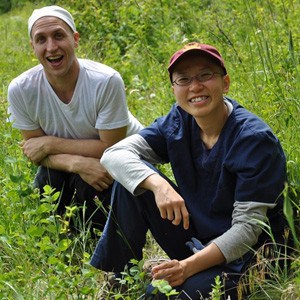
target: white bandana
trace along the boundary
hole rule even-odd
[[[54,6],[46,6],[42,8],[34,10],[28,21],[28,32],[29,36],[31,35],[31,31],[34,24],[37,20],[43,17],[47,16],[51,16],[56,17],[62,20],[69,25],[69,26],[73,31],[74,32],[76,31],[76,27],[72,16],[68,11],[58,6],[52,5]]]

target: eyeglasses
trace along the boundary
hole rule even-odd
[[[219,75],[224,76],[224,74],[219,73],[210,71],[206,71],[194,76],[185,76],[187,75],[177,77],[172,83],[173,84],[175,83],[176,85],[181,86],[186,86],[190,85],[193,81],[195,79],[200,82],[205,82],[213,78],[215,74],[216,75]]]

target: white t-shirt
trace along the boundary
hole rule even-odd
[[[81,139],[98,139],[99,135],[98,130],[108,130],[128,126],[127,132],[127,136],[131,135],[139,131],[143,127],[140,123],[128,110],[126,99],[124,84],[120,74],[112,68],[100,63],[84,59],[79,59],[80,70],[78,79],[72,99],[68,104],[63,103],[57,96],[46,78],[42,65],[38,65],[21,74],[11,82],[8,88],[8,95],[10,120],[15,128],[22,130],[35,130],[41,127],[45,134],[64,138]]]

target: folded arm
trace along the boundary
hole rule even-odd
[[[99,158],[101,157],[105,149],[109,147],[122,139],[126,137],[126,127],[109,130],[99,130],[99,139],[68,139],[45,135],[42,129],[39,129],[31,131],[26,131],[22,130],[21,133],[24,139],[22,146],[24,154],[33,162],[37,164],[43,159],[49,155],[62,154],[80,155],[81,156]]]
[[[30,131],[21,131],[24,140],[21,144],[24,153],[33,163],[54,169],[79,174],[82,179],[99,191],[107,188],[112,183],[113,179],[103,166],[99,163],[99,159],[102,155],[105,149],[125,137],[126,133],[126,127],[110,130],[99,130],[99,139],[66,139],[53,136],[47,136],[41,129]]]

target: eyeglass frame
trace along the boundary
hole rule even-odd
[[[171,82],[173,86],[175,83],[178,86],[189,86],[196,78],[197,80],[197,81],[201,83],[206,82],[210,80],[216,75],[224,76],[227,74],[222,73],[209,71],[205,71],[205,72],[200,73],[194,76],[184,76],[176,78],[175,80]],[[177,82],[176,81],[180,78],[181,78],[184,77],[189,78],[189,80],[188,82],[184,84],[180,84]],[[200,79],[199,76],[207,74],[207,73],[211,73],[210,77],[205,79]]]

